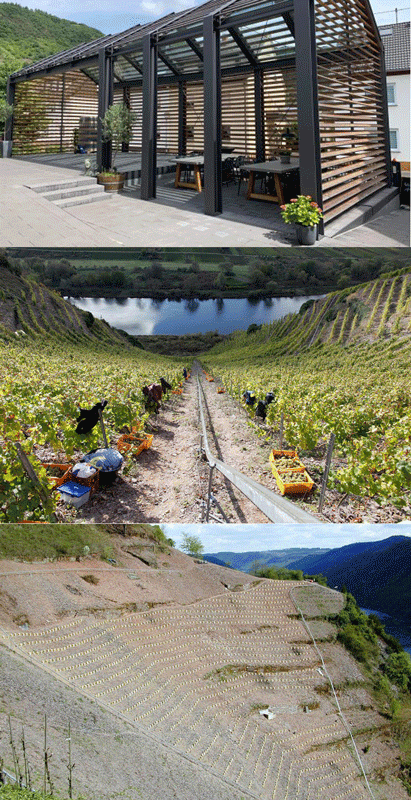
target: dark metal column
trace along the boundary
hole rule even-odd
[[[99,52],[99,82],[98,105],[97,138],[97,169],[100,171],[111,168],[112,147],[110,142],[103,142],[102,137],[102,120],[108,108],[113,102],[113,66],[112,59],[103,48]]]
[[[6,95],[6,100],[9,105],[14,107],[15,97],[15,83],[8,78],[7,82]],[[4,133],[4,137],[6,141],[11,141],[13,137],[13,129],[14,117],[12,113],[10,117],[6,120]]]
[[[387,184],[391,187],[393,182],[390,145],[389,123],[388,106],[387,91],[386,72],[384,51],[382,48],[380,57],[381,69],[381,90],[382,112],[384,131],[385,157],[387,173]]]
[[[63,151],[63,131],[64,111],[65,89],[65,73],[62,74],[62,89],[61,98],[60,121],[60,153],[64,152]]]
[[[131,109],[130,88],[131,87],[125,86],[123,88],[123,103],[129,110]],[[122,152],[129,152],[129,143],[127,142],[122,142],[122,147],[121,145]]]
[[[256,154],[257,159],[260,163],[265,161],[265,136],[264,113],[264,94],[263,73],[261,69],[256,69],[254,72],[254,84],[255,106]]]
[[[318,100],[317,67],[314,4],[314,0],[295,0],[294,5],[296,72],[298,117],[299,149],[301,194],[310,195],[321,207],[322,201],[321,161]],[[320,233],[324,228],[320,223]]]
[[[179,80],[179,94],[178,117],[178,154],[181,156],[186,155],[187,136],[186,135],[186,110],[187,106],[186,93],[186,82]]]
[[[209,215],[216,215],[222,212],[222,178],[221,155],[221,81],[220,58],[220,34],[216,29],[214,17],[210,15],[205,18],[203,23],[204,51],[204,185],[205,213]]]
[[[144,38],[143,47],[143,84],[142,88],[143,96],[142,141],[141,186],[141,199],[148,200],[156,197],[156,173],[157,167],[156,163],[157,113],[157,46],[149,34]]]

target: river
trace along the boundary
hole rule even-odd
[[[292,313],[297,313],[303,303],[318,296],[267,298],[263,300],[253,301],[246,299],[183,300],[179,301],[159,300],[144,298],[126,298],[122,299],[98,298],[68,298],[75,306],[92,313],[95,317],[105,319],[113,328],[120,328],[132,335],[181,335],[217,331],[221,334],[227,334],[240,329],[247,329],[250,324],[270,323]]]
[[[411,627],[404,622],[394,619],[385,613],[365,608],[361,609],[368,615],[372,613],[379,617],[379,618],[384,625],[386,631],[397,639],[405,650],[411,655]]]

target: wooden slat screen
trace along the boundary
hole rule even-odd
[[[204,109],[203,82],[186,83],[186,147],[187,153],[199,151],[204,151],[204,131],[203,127]]]
[[[178,86],[174,85],[162,86],[158,86],[157,107],[157,152],[177,154],[178,150]],[[141,152],[142,146],[142,87],[131,87],[129,91],[130,99],[130,108],[136,114],[136,118],[133,128],[132,137],[129,144],[129,152]],[[119,91],[115,96],[115,102],[122,102],[122,93]]]
[[[254,80],[252,75],[245,74],[232,80],[222,80],[222,146],[229,146],[234,148],[233,155],[248,155],[252,158],[255,154],[255,130],[254,107]]]
[[[361,0],[316,0],[316,24],[320,131],[323,195],[323,204],[326,222],[381,188],[387,185],[387,174],[383,109],[380,66],[380,52],[371,21]]]
[[[16,84],[15,115],[13,134],[13,151],[17,154],[24,154],[48,152],[74,152],[74,141],[75,135],[79,144],[87,144],[94,151],[98,104],[97,85],[78,70]]]
[[[266,159],[278,156],[279,151],[289,144],[293,151],[298,150],[297,100],[296,93],[296,82],[295,69],[289,68],[279,71],[264,71],[264,115],[266,150]],[[284,138],[284,134],[288,131],[290,135],[294,135],[295,139]]]

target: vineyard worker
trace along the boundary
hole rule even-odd
[[[83,409],[79,406],[80,414],[76,420],[78,424],[75,432],[81,435],[89,433],[99,420],[99,412],[102,412],[108,403],[107,399],[96,404],[90,409]]]

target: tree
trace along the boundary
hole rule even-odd
[[[14,138],[24,141],[26,152],[34,152],[39,151],[43,148],[38,142],[39,134],[44,134],[52,120],[48,115],[47,101],[38,97],[33,98],[32,87],[27,84],[20,84],[16,93],[16,102],[14,106]]]
[[[130,110],[124,103],[110,105],[102,119],[103,130],[102,137],[104,141],[111,141],[113,149],[112,164],[112,170],[115,171],[114,166],[115,158],[123,143],[128,144],[132,136],[132,131],[133,123],[137,120],[137,115]]]
[[[11,115],[13,111],[13,106],[8,104],[5,99],[0,97],[0,129],[4,129],[4,127],[8,119]]]
[[[193,557],[201,558],[204,551],[204,546],[203,546],[199,537],[195,535],[184,534],[184,537],[181,545],[181,549],[189,555]]]

